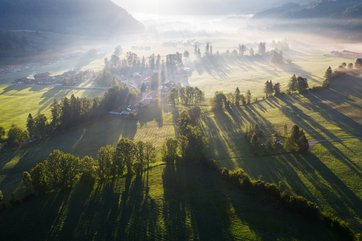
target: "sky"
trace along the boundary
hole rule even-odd
[[[112,0],[127,10],[132,13],[142,13],[167,15],[168,14],[234,14],[241,13],[246,14],[253,13],[278,5],[288,2],[298,1],[296,0]],[[300,0],[297,2],[307,2],[310,0]]]

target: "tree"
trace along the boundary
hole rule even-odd
[[[297,89],[299,93],[303,93],[309,88],[308,81],[307,79],[302,77],[298,77],[297,80]]]
[[[276,96],[280,96],[281,92],[281,88],[280,83],[275,83],[277,84],[274,84],[273,88],[275,95]]]
[[[156,157],[156,148],[150,142],[146,142],[145,144],[144,142],[144,159],[146,163],[147,167],[146,174],[146,185],[148,191],[149,182],[150,164],[154,162]]]
[[[186,93],[185,88],[180,88],[179,91],[179,96],[181,103],[186,103]]]
[[[357,60],[356,58],[355,67],[357,69],[361,69],[362,67],[362,58],[358,58]]]
[[[62,108],[61,106],[55,98],[51,106],[51,117],[52,115],[51,124],[54,129],[55,128],[61,124],[61,120]]]
[[[27,139],[27,132],[13,125],[9,130],[8,133],[8,137],[7,142],[10,147],[17,147],[25,143]]]
[[[254,56],[255,52],[254,54],[254,49],[252,47],[249,51],[250,56]]]
[[[72,119],[72,112],[70,103],[68,98],[66,96],[63,100],[63,102],[61,114],[61,122],[63,125],[67,125]]]
[[[266,97],[272,96],[274,91],[273,86],[273,84],[271,80],[270,81],[266,81],[264,89],[264,91],[266,95]]]
[[[30,192],[34,191],[33,190],[32,178],[30,173],[28,172],[23,172],[23,182],[25,186],[27,191]]]
[[[177,152],[178,148],[178,142],[176,139],[168,138],[164,144],[162,149],[162,153],[163,159],[164,160],[168,163],[172,163],[177,160],[178,156]]]
[[[239,88],[236,88],[235,95],[235,106],[239,107],[240,105],[241,96],[241,92],[240,92]]]
[[[196,87],[195,87],[193,91],[194,92],[193,95],[193,103],[196,105],[198,105],[205,99],[204,94],[201,90]]]
[[[75,97],[74,94],[72,94],[70,100],[71,116],[71,120],[78,120],[80,118],[81,114],[81,108],[79,98]]]
[[[258,53],[261,55],[265,55],[266,51],[266,43],[264,42],[260,42],[258,48]]]
[[[248,106],[249,105],[251,104],[252,95],[250,90],[248,90],[246,96]]]
[[[216,92],[214,98],[213,97],[212,102],[213,110],[222,110],[226,105],[227,99],[225,95],[221,92]]]
[[[136,171],[137,175],[141,175],[142,177],[144,167],[145,165],[145,143],[141,141],[140,141],[135,144],[135,157],[134,168]]]
[[[154,162],[156,157],[156,149],[153,145],[153,144],[149,142],[145,142],[144,145],[144,159],[147,164],[147,169],[151,168],[150,167],[150,164]]]
[[[32,179],[32,185],[34,189],[35,192],[39,194],[43,193],[50,189],[50,175],[49,171],[47,167],[48,165],[48,161],[44,161],[40,163],[39,163],[34,167],[32,168],[30,172]]]
[[[0,190],[0,203],[1,205],[4,200],[4,196],[2,190]]]
[[[49,154],[48,158],[49,159],[39,163],[34,167],[30,171],[30,175],[24,174],[24,183],[29,181],[30,177],[32,181],[32,186],[35,192],[39,194],[54,190],[60,190],[69,188],[73,187],[80,177],[84,180],[89,179],[94,177],[94,169],[95,161],[89,157],[85,157],[81,160],[77,157],[71,154],[64,153],[58,150],[54,150],[53,152]]]
[[[178,102],[179,97],[178,92],[179,91],[175,88],[171,89],[171,90],[169,94],[169,101],[171,105],[176,105]]]
[[[308,150],[309,148],[309,144],[307,139],[303,130],[299,130],[301,129],[296,125],[295,124],[292,128],[290,136],[286,139],[284,146],[284,147],[287,152],[303,152]]]
[[[33,115],[29,113],[28,117],[27,118],[27,129],[29,136],[31,139],[34,138],[35,138],[35,122],[32,116]]]
[[[49,154],[48,158],[48,162],[46,162],[46,168],[49,174],[50,186],[52,188],[57,188],[64,189],[71,188],[75,183],[79,174],[81,173],[80,166],[80,159],[72,154],[64,153],[59,150],[54,150]]]
[[[82,181],[83,180],[89,181],[94,180],[95,176],[95,166],[96,162],[93,158],[89,156],[85,156],[80,160],[79,167],[79,171],[81,174]]]
[[[242,103],[243,107],[244,106],[246,105],[246,99],[244,95],[242,94],[240,97],[240,99]]]
[[[272,55],[271,62],[278,65],[283,64],[284,64],[284,60],[283,53],[282,51],[273,50],[271,53]]]
[[[5,135],[5,129],[4,128],[0,126],[0,143],[2,139]]]
[[[199,127],[190,125],[187,125],[185,132],[181,135],[184,137],[180,138],[179,139],[179,143],[182,154],[183,160],[191,162],[197,162],[201,161],[204,153],[203,152],[205,147],[206,139],[205,139],[203,134]]]
[[[190,119],[190,123],[193,125],[194,125],[198,124],[201,117],[201,108],[199,106],[195,106],[197,107],[194,107],[188,110],[188,114]]]
[[[127,168],[127,173],[128,175],[132,175],[132,168],[135,158],[135,149],[136,149],[135,145],[131,140],[124,138],[122,138],[119,142],[116,149],[115,162],[116,168],[118,172],[118,174],[122,175],[123,174],[124,166],[128,167]]]
[[[342,69],[345,69],[347,67],[347,63],[343,62],[339,67]]]
[[[240,45],[239,43],[239,54],[240,56],[244,56],[244,55],[246,51],[246,46],[244,45]]]
[[[34,122],[34,137],[38,139],[40,139],[44,137],[48,134],[48,122],[46,116],[43,114],[39,114],[39,115],[35,117]]]
[[[185,111],[183,111],[179,116],[179,117],[177,121],[177,128],[180,135],[184,135],[185,134],[187,130],[187,126],[191,124],[191,119],[187,112]]]
[[[325,75],[325,80],[323,82],[322,86],[326,88],[329,87],[331,79],[332,79],[333,73],[332,68],[330,67],[326,70]]]
[[[115,152],[115,148],[109,145],[107,146],[101,147],[98,151],[98,156],[99,172],[99,176],[102,178],[111,177],[109,176],[114,175],[114,168],[112,168],[114,165]]]
[[[298,87],[298,83],[296,75],[293,75],[290,80],[289,82],[289,86],[287,87],[289,87],[289,91],[294,92],[292,91],[297,91]]]
[[[299,134],[298,141],[297,139],[298,151],[300,152],[304,152],[308,150],[309,148],[309,143],[307,139],[303,130],[301,130]]]

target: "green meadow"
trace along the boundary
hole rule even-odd
[[[77,155],[82,156],[90,155],[96,158],[98,149],[103,146],[110,145],[116,145],[122,137],[151,142],[157,149],[157,160],[160,160],[162,143],[168,138],[174,137],[174,127],[172,123],[172,114],[164,112],[163,117],[163,122],[161,127],[156,121],[151,121],[142,126],[137,121],[120,119],[120,117],[108,116],[103,117],[80,126],[61,131],[41,142],[32,144],[28,147],[23,148],[16,151],[10,150],[1,151],[0,156],[0,189],[9,194],[13,192],[22,195],[21,184],[22,172],[30,169],[37,163],[46,159],[48,155],[52,150],[57,149]]]
[[[92,186],[81,184],[69,193],[60,193],[32,199],[2,213],[0,225],[5,232],[0,234],[18,241],[30,236],[34,240],[65,240],[71,237],[87,240],[106,240],[124,237],[133,240],[327,240],[337,239],[319,223],[311,223],[295,214],[276,208],[273,204],[237,190],[201,168],[176,167],[172,168],[163,165],[161,161],[161,146],[166,139],[175,136],[172,112],[164,110],[156,122],[152,117],[143,124],[132,120],[126,120],[111,116],[102,117],[57,133],[43,141],[15,151],[0,151],[0,187],[8,200],[13,192],[17,198],[23,196],[22,173],[46,158],[54,148],[81,156],[89,155],[96,157],[98,148],[107,145],[115,145],[121,137],[152,142],[157,148],[157,162],[151,172],[151,178],[148,195],[142,180],[119,179],[103,183],[97,182]],[[203,107],[201,125],[209,141],[206,154],[221,167],[232,169],[243,168],[250,176],[280,185],[318,204],[322,210],[329,211],[348,222],[355,231],[362,232],[362,158],[362,81],[360,76],[344,76],[334,81],[330,89],[300,95],[296,94],[270,98],[247,107],[235,108],[231,111],[213,112],[207,104]],[[13,123],[24,128],[28,113],[49,113],[49,106],[54,98],[58,99],[71,95],[92,97],[103,95],[103,91],[89,90],[75,90],[43,86],[18,86],[2,84],[0,88],[0,125],[9,128]],[[297,69],[283,70],[262,64],[248,63],[234,63],[221,78],[220,73],[203,71],[191,78],[190,84],[206,91],[206,97],[211,97],[215,91],[234,92],[237,86],[244,92],[249,88],[255,97],[262,97],[265,79],[280,81],[284,90],[290,77]],[[257,123],[269,133],[276,131],[283,133],[285,123],[290,130],[294,123],[304,129],[309,140],[315,142],[308,154],[287,154],[261,157],[253,154],[243,133],[248,123]],[[326,66],[339,64],[343,59],[327,59],[316,66],[317,60],[294,63],[310,70],[305,77],[310,76],[311,87],[320,85]],[[11,215],[19,218],[10,220]]]
[[[24,85],[0,84],[0,125],[7,130],[14,124],[24,129],[26,125],[26,119],[29,113],[37,114],[39,112],[49,115],[49,108],[53,101],[55,99],[59,100],[67,96],[69,97],[73,94],[80,97],[95,97],[103,95],[104,91],[98,90],[76,90],[59,87],[54,87],[35,85],[28,86]]]
[[[230,169],[236,169],[240,167],[255,178],[260,178],[267,181],[286,186],[295,192],[317,203],[325,210],[330,211],[347,220],[358,230],[362,230],[362,190],[360,185],[362,176],[362,107],[362,85],[361,78],[353,77],[342,77],[333,82],[331,89],[308,93],[304,95],[283,96],[279,98],[271,98],[248,107],[242,107],[229,112],[207,113],[203,118],[203,126],[209,137],[209,157],[215,160],[222,167]],[[243,132],[248,123],[256,123],[263,127],[268,134],[278,130],[281,134],[286,123],[290,129],[294,123],[304,129],[310,141],[316,140],[309,153],[292,155],[288,154],[263,157],[255,156],[251,151],[249,144],[244,137]]]
[[[235,187],[223,181],[213,173],[201,167],[193,166],[165,166],[161,165],[151,169],[149,186],[145,186],[145,182],[140,177],[116,179],[102,182],[97,182],[92,185],[81,183],[70,192],[55,193],[44,197],[37,197],[29,200],[10,210],[3,211],[0,221],[1,231],[0,238],[12,238],[16,240],[130,240],[266,240],[303,240],[308,241],[339,240],[336,236],[331,233],[321,223],[308,221],[297,214],[289,213],[282,209],[275,208],[275,204],[263,199],[242,192]]]
[[[315,50],[311,53],[307,52],[301,53],[290,49],[293,61],[291,64],[279,65],[271,64],[269,60],[265,59],[242,59],[226,58],[206,59],[200,63],[196,62],[193,74],[190,78],[189,82],[191,86],[198,87],[205,92],[206,97],[210,98],[218,91],[222,91],[226,94],[235,92],[236,87],[239,87],[242,93],[246,93],[250,89],[254,97],[260,98],[264,96],[264,84],[267,80],[271,80],[275,83],[280,82],[282,89],[286,89],[290,78],[294,74],[304,77],[308,79],[310,87],[318,86],[322,83],[326,69],[330,66],[336,69],[343,61],[348,63],[354,60],[330,56],[319,53]]]

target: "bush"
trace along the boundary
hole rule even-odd
[[[11,147],[18,147],[25,143],[27,139],[28,136],[26,131],[24,131],[21,129],[15,126],[12,126],[10,130],[9,128],[8,135],[8,137],[7,142],[10,148]]]
[[[332,230],[337,234],[346,239],[344,240],[357,240],[358,236],[352,231],[346,222],[337,218],[333,215],[328,213],[322,212],[318,206],[314,203],[309,201],[303,197],[281,191],[279,187],[274,184],[267,183],[261,180],[253,180],[241,169],[234,171],[230,171],[226,169],[218,169],[217,172],[224,180],[240,188],[250,192],[273,200],[289,210],[312,220],[321,220]]]

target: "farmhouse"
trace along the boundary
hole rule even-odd
[[[113,115],[122,117],[126,117],[133,118],[137,116],[137,111],[135,107],[130,105],[125,108],[120,108],[124,110],[118,111],[112,111],[108,113],[111,115]]]
[[[39,73],[34,75],[34,79],[37,81],[47,81],[49,79],[50,75],[50,73],[48,72],[44,72],[46,73]]]

